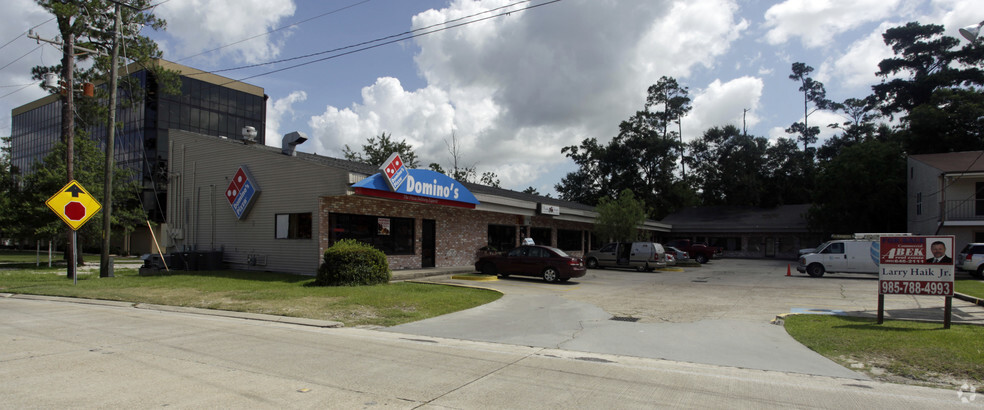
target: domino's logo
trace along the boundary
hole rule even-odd
[[[255,202],[260,190],[254,179],[245,165],[242,165],[235,174],[225,192],[225,195],[238,219],[243,219]]]

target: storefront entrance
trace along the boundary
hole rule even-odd
[[[435,267],[436,257],[436,247],[435,243],[436,227],[435,220],[427,219],[422,220],[422,238],[421,243],[422,247],[421,260],[421,267],[426,268]]]

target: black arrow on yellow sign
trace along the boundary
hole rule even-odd
[[[84,192],[78,185],[73,184],[72,186],[65,190],[65,192],[69,192],[71,193],[73,198],[76,198],[80,196],[78,195]]]

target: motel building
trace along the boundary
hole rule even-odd
[[[230,269],[271,271],[316,275],[324,251],[338,240],[349,238],[371,244],[386,254],[391,270],[472,265],[484,253],[508,250],[518,245],[522,237],[528,235],[538,244],[555,246],[577,257],[604,244],[592,231],[597,214],[591,206],[563,200],[457,181],[443,174],[423,169],[408,169],[393,155],[384,167],[300,152],[295,148],[307,138],[296,131],[283,137],[282,149],[244,140],[210,136],[179,130],[165,130],[165,140],[169,154],[166,222],[154,230],[163,253],[208,253],[221,256],[222,265]],[[668,233],[671,226],[648,220],[643,226],[655,238]]]

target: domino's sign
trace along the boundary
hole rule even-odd
[[[249,172],[246,165],[242,165],[235,174],[225,193],[225,195],[238,219],[243,219],[249,211],[259,195],[260,189],[255,180]]]
[[[474,208],[479,203],[475,196],[461,183],[443,174],[431,170],[415,169],[408,169],[404,167],[406,174],[399,185],[393,187],[385,171],[366,178],[356,183],[352,187],[357,194],[413,202],[469,208]]]
[[[388,185],[391,191],[396,191],[408,177],[409,173],[408,167],[406,167],[398,153],[394,152],[388,158],[379,169],[383,174]]]

